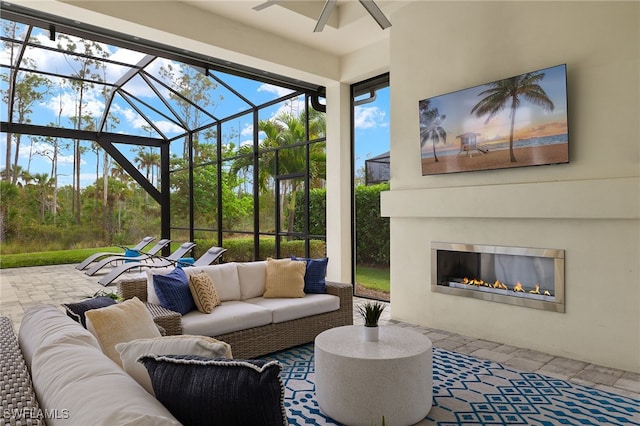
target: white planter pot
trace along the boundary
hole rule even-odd
[[[379,337],[379,326],[371,327],[364,326],[364,340],[370,342],[377,342]]]

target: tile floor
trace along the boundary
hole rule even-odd
[[[605,367],[522,348],[507,345],[397,321],[391,319],[389,309],[386,309],[380,323],[413,328],[429,337],[435,347],[462,353],[489,360],[520,370],[534,372],[638,399],[640,399],[640,374]],[[99,276],[90,277],[75,269],[73,265],[54,265],[50,266],[4,269],[0,269],[0,315],[11,318],[17,331],[25,311],[31,306],[42,303],[55,304],[76,301],[89,296],[100,290],[115,291],[115,283],[105,288],[97,283]],[[362,324],[362,319],[355,313],[354,324]],[[364,299],[354,298],[354,304],[364,303]]]

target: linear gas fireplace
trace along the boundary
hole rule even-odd
[[[564,312],[564,250],[496,246],[454,243],[431,242],[431,268],[432,272],[431,289],[435,292],[443,293],[558,312]]]

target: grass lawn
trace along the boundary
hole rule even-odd
[[[8,268],[51,265],[68,264],[74,264],[79,263],[92,254],[100,252],[111,252],[124,254],[124,250],[116,245],[112,247],[107,247],[53,251],[0,255],[0,269]],[[179,247],[180,243],[171,243],[171,252]]]
[[[356,282],[361,285],[367,288],[388,293],[390,292],[390,271],[388,267],[377,267],[356,265]]]

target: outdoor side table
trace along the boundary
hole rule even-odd
[[[419,422],[427,415],[432,405],[432,343],[426,336],[410,329],[392,326],[380,326],[378,342],[365,342],[363,326],[353,325],[333,328],[318,335],[315,340],[315,374],[316,398],[322,412],[333,419],[351,426],[368,426],[382,424],[383,415],[387,425],[411,425]]]

